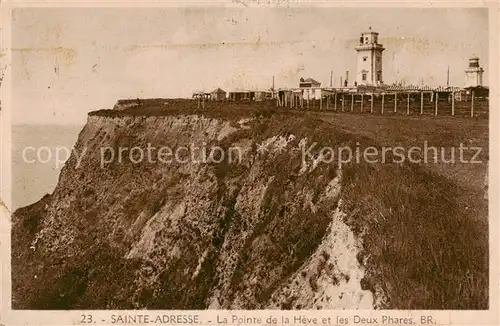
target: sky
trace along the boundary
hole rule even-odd
[[[361,33],[371,28],[379,34],[379,41],[386,49],[383,54],[383,79],[386,84],[403,81],[407,84],[446,85],[448,66],[450,70],[450,85],[464,86],[469,56],[477,55],[485,71],[484,80],[488,85],[488,9],[461,8],[446,9],[390,8],[222,8],[209,7],[203,8],[21,8],[12,10],[12,118],[14,124],[84,124],[89,111],[112,108],[119,98],[171,97],[190,97],[195,90],[211,91],[219,86],[226,91],[240,89],[269,89],[272,85],[272,77],[275,76],[275,87],[297,87],[300,78],[312,77],[326,86],[330,86],[330,72],[333,71],[333,85],[338,86],[347,69],[352,79],[356,71],[356,48]]]

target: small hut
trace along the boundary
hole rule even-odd
[[[226,99],[226,92],[220,88],[218,88],[216,89],[210,93],[210,96],[211,100],[220,101],[222,101]]]
[[[489,97],[489,88],[484,86],[475,86],[471,87],[466,87],[465,90],[468,93],[466,94],[470,94],[474,93],[475,97],[477,98],[481,98],[488,99]]]
[[[229,100],[234,101],[249,101],[253,100],[254,94],[253,92],[247,91],[243,91],[237,90],[239,91],[233,91],[229,92]]]

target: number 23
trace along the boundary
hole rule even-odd
[[[92,317],[92,315],[81,315],[81,318],[80,323],[85,324],[91,323],[93,322]]]

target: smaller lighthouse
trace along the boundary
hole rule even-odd
[[[475,56],[473,56],[473,57],[469,59],[469,65],[468,69],[465,70],[466,76],[466,87],[471,87],[482,86],[483,82],[483,74],[484,70],[479,64],[479,58]]]

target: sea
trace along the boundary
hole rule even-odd
[[[79,133],[82,129],[84,125],[13,125],[11,138],[12,142],[12,163],[11,167],[12,175],[12,208],[15,209],[29,205],[39,200],[46,194],[52,193],[57,184],[60,172],[67,157],[66,153],[70,153],[76,142]]]

